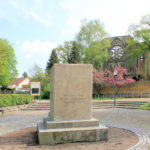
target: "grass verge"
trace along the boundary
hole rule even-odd
[[[150,102],[146,104],[139,107],[139,109],[146,110],[150,110]]]

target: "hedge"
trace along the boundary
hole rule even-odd
[[[32,102],[33,98],[33,96],[21,94],[0,94],[0,107],[4,107],[11,106],[19,105],[28,104]]]

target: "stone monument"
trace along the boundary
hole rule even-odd
[[[92,65],[80,64],[55,64],[51,70],[51,83],[50,81],[51,88],[51,92],[50,111],[49,116],[43,119],[44,122],[38,123],[38,132],[39,144],[44,145],[55,145],[53,144],[72,142],[91,141],[108,140],[108,128],[99,124],[99,121],[93,118],[92,117],[91,109],[92,91],[92,72],[93,70]]]

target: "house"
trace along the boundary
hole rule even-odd
[[[11,84],[10,82],[9,88],[14,89],[16,90],[14,91],[29,91],[30,83],[30,82],[29,78],[15,78],[13,82]]]

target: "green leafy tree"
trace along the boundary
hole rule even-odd
[[[56,49],[58,56],[58,57],[60,61],[60,62],[64,63],[68,63],[69,62],[69,58],[72,50],[72,41],[65,41],[63,45],[59,45]]]
[[[103,68],[104,61],[105,62],[107,61],[109,56],[108,52],[108,48],[110,47],[105,46],[110,44],[108,43],[107,39],[104,39],[104,40],[100,42],[101,41],[96,41],[90,44],[92,45],[88,46],[90,47],[85,49],[85,54],[84,63],[88,64],[87,63],[93,64],[94,68],[98,70],[101,68]]]
[[[129,57],[132,57],[132,60],[135,59],[143,54],[147,52],[150,52],[150,15],[149,15],[142,17],[141,21],[139,22],[141,23],[136,24],[132,24],[129,28],[129,32],[132,36],[134,38],[127,40],[127,48],[128,50],[132,50],[130,54],[129,53]]]
[[[27,72],[24,72],[23,75],[24,78],[28,78],[28,76]]]
[[[17,77],[18,73],[16,66],[17,62],[14,50],[10,43],[6,40],[4,39],[0,39],[0,86],[7,87],[12,80],[16,77]]]
[[[79,46],[77,42],[73,41],[72,43],[71,52],[69,56],[68,64],[69,63],[76,64],[81,62],[80,54],[80,50]]]
[[[38,82],[42,81],[43,76],[44,78],[44,73],[42,69],[39,65],[35,64],[31,69],[29,69],[30,80],[33,81]]]
[[[33,82],[40,82],[41,84],[41,94],[42,98],[49,98],[50,94],[50,76],[48,72],[46,71],[44,72],[41,67],[36,64],[29,70],[30,74],[29,73],[30,77],[30,81]]]
[[[51,67],[56,63],[59,63],[59,60],[56,52],[56,48],[55,50],[54,48],[49,59],[47,63],[47,65],[46,70],[49,71],[50,71]]]
[[[129,32],[132,36],[134,38],[127,40],[127,49],[130,53],[128,55],[130,62],[129,60],[129,64],[131,64],[134,62],[132,61],[137,61],[140,56],[144,55],[145,57],[145,63],[144,61],[145,67],[145,71],[143,72],[145,77],[147,78],[150,71],[150,60],[149,62],[150,56],[149,57],[150,49],[150,15],[145,15],[147,16],[142,17],[139,23],[135,24],[132,24],[129,28]]]
[[[81,21],[81,27],[79,32],[76,36],[77,41],[83,45],[84,47],[88,47],[90,46],[92,42],[99,41],[100,41],[106,37],[107,35],[107,34],[104,30],[101,23],[100,24],[100,20],[92,20],[88,21],[85,19]]]
[[[89,63],[93,64],[96,69],[103,67],[104,62],[108,59],[109,55],[108,54],[108,49],[110,46],[110,39],[108,38],[108,34],[104,31],[103,27],[99,20],[94,20],[86,21],[88,20],[84,20],[80,23],[82,23],[81,28],[79,32],[76,36],[76,39],[79,44],[81,48],[81,56],[84,64],[85,63]]]

